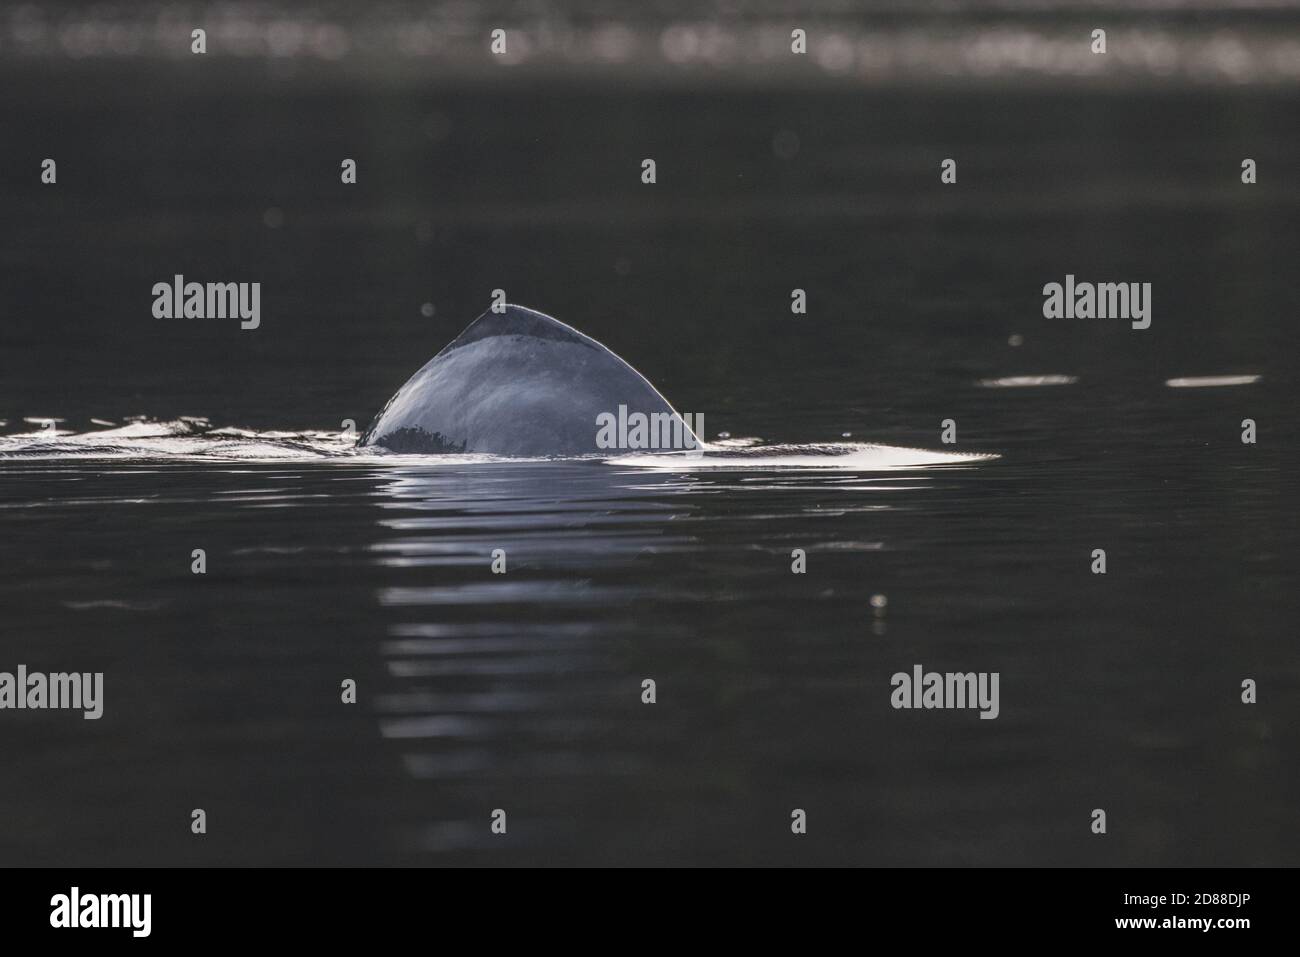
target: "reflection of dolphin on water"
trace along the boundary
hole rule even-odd
[[[700,446],[690,427],[650,382],[601,343],[544,314],[509,304],[502,313],[486,311],[409,379],[388,402],[359,442],[403,453],[477,452],[507,456],[570,456],[606,452],[598,443],[598,417],[643,414],[646,420],[669,424],[672,434],[686,439],[675,448]]]

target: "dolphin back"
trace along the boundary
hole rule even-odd
[[[378,446],[400,453],[445,453],[464,452],[526,457],[610,454],[598,441],[602,413],[618,418],[622,406],[627,416],[639,412],[661,424],[667,415],[678,435],[698,441],[670,404],[643,376],[602,344],[543,313],[509,304],[502,313],[486,311],[406,382],[389,401],[359,441],[362,446]]]

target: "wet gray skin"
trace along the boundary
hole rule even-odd
[[[667,400],[640,374],[602,344],[547,315],[509,304],[502,313],[485,312],[410,378],[389,401],[360,440],[362,446],[377,446],[401,453],[470,452],[522,457],[612,454],[597,444],[598,418],[603,412],[617,416],[624,405],[629,416],[635,413],[669,415],[671,424],[694,442],[693,434]]]

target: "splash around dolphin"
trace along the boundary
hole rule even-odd
[[[394,394],[357,443],[401,453],[481,453],[512,457],[551,457],[610,453],[600,439],[600,417],[641,414],[681,440],[676,449],[704,447],[689,426],[649,381],[600,342],[545,314],[510,304],[501,312],[486,311],[422,367]]]
[[[197,460],[270,461],[373,454],[426,455],[439,465],[480,457],[516,460],[597,458],[619,469],[686,471],[777,470],[869,472],[967,466],[998,458],[997,454],[938,451],[851,442],[768,444],[757,438],[701,440],[702,415],[679,415],[648,380],[602,344],[548,315],[518,306],[507,306],[503,312],[485,312],[413,375],[388,402],[359,440],[353,443],[345,433],[255,433],[244,429],[212,428],[206,419],[187,418],[176,421],[138,421],[84,433],[50,429],[0,436],[0,459],[65,457],[149,459],[170,456]]]

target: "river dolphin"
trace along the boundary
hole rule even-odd
[[[610,452],[598,442],[600,416],[644,414],[647,421],[668,423],[687,449],[702,446],[685,421],[647,379],[601,343],[546,314],[509,304],[502,312],[486,311],[422,367],[392,397],[361,438],[359,445],[381,447],[397,453],[434,453],[465,452],[524,457],[569,456]]]

